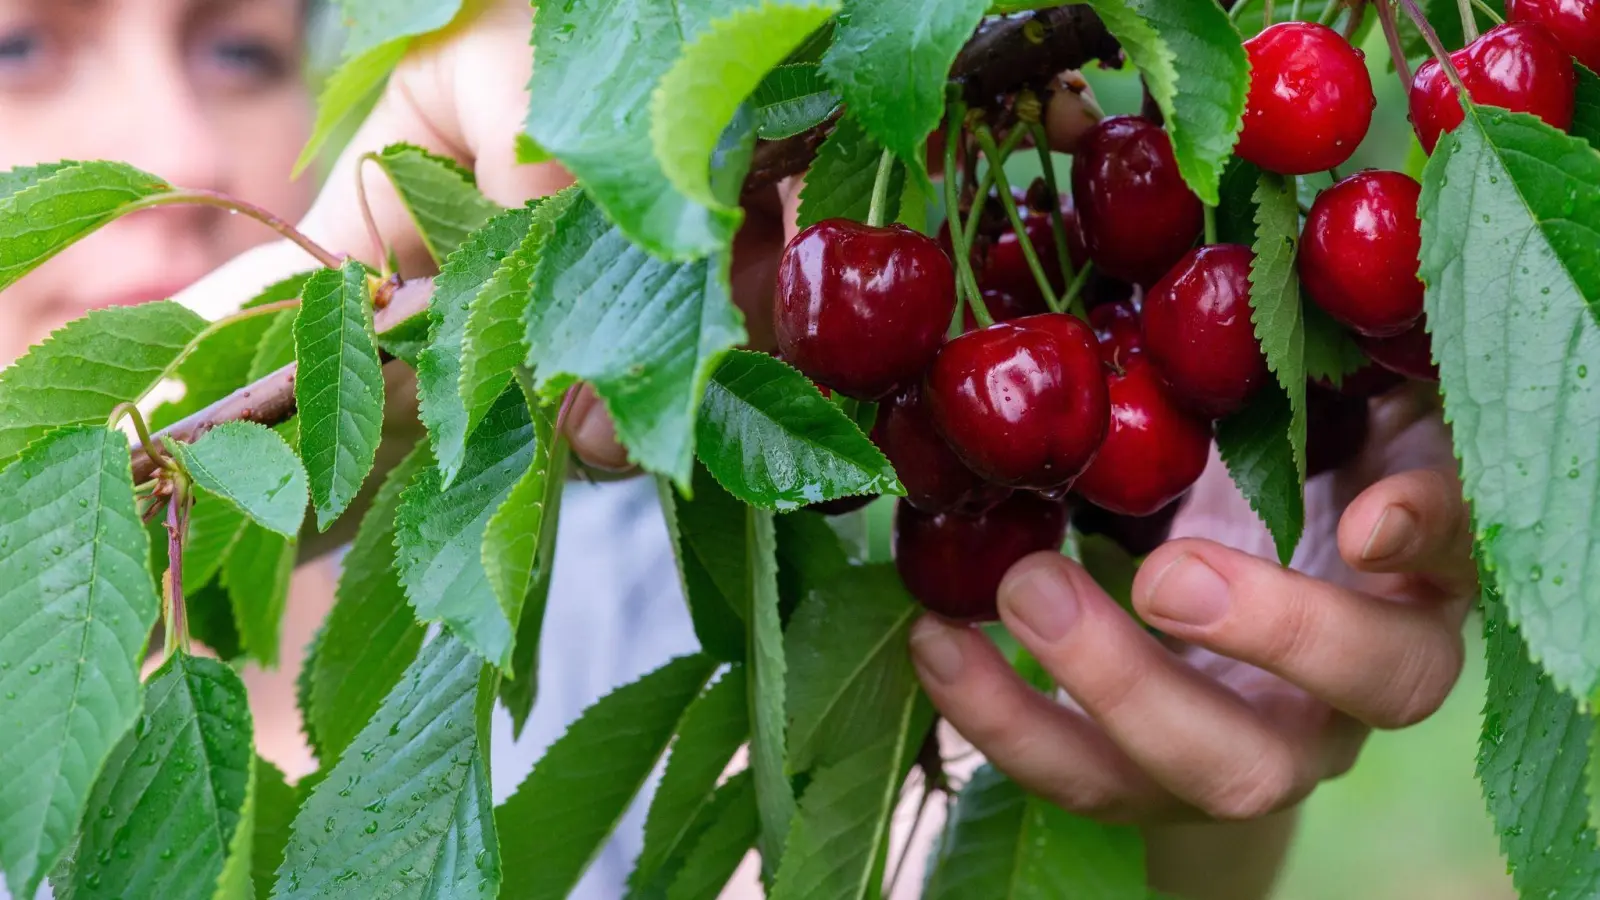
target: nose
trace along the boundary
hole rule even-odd
[[[215,127],[185,68],[182,47],[174,45],[170,36],[152,28],[151,33],[132,35],[117,43],[121,60],[112,68],[122,80],[114,101],[103,111],[110,119],[94,126],[107,143],[98,155],[102,158],[122,160],[158,176],[175,185],[187,188],[220,189],[224,162],[222,146]]]

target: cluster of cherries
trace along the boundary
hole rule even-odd
[[[1008,567],[1029,553],[1061,547],[1071,519],[1084,532],[1106,533],[1138,556],[1162,541],[1179,502],[1206,467],[1215,419],[1240,411],[1270,376],[1251,318],[1251,248],[1226,243],[1197,246],[1205,211],[1178,171],[1167,132],[1148,120],[1120,115],[1097,123],[1074,154],[1070,196],[1030,189],[1023,231],[983,227],[971,260],[992,325],[980,328],[968,310],[960,336],[947,338],[958,300],[950,247],[902,226],[874,227],[842,219],[823,220],[798,234],[781,258],[774,321],[780,354],[819,385],[850,398],[880,403],[871,437],[895,467],[907,492],[896,511],[894,553],[905,585],[928,609],[959,621],[994,619],[998,584]],[[1437,379],[1423,322],[1418,182],[1398,172],[1363,171],[1324,189],[1306,217],[1297,268],[1307,296],[1351,331],[1374,363],[1334,385],[1309,385],[1309,472],[1338,467],[1360,448],[1367,429],[1367,400],[1403,378]],[[1237,155],[1267,170],[1295,176],[1327,170],[1346,162],[1367,133],[1376,100],[1362,55],[1333,29],[1291,21],[1270,27],[1246,43],[1253,74]],[[1571,124],[1574,71],[1565,51],[1532,11],[1564,10],[1559,0],[1511,0],[1513,22],[1491,30],[1453,58],[1474,100],[1536,113],[1559,126]],[[1074,272],[1092,263],[1087,320],[1050,310],[1020,243],[1027,239],[1051,276],[1061,274],[1051,215],[1061,215]],[[1460,110],[1434,65],[1420,70],[1411,97],[1413,119],[1426,147],[1462,120]]]

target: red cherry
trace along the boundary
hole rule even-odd
[[[1249,279],[1253,252],[1240,245],[1209,245],[1190,252],[1146,297],[1142,311],[1144,349],[1177,399],[1196,412],[1219,418],[1240,409],[1269,374],[1251,319]]]
[[[1387,171],[1365,171],[1346,178],[1319,194],[1308,215],[1298,256],[1298,273],[1311,299],[1334,318],[1361,334],[1384,336],[1398,334],[1411,326],[1422,314],[1424,286],[1418,276],[1421,239],[1417,205],[1421,185],[1405,174]]]
[[[1203,229],[1203,208],[1178,171],[1168,134],[1161,128],[1138,117],[1118,116],[1104,119],[1085,137],[1072,165],[1073,194],[1085,243],[1097,269],[1121,280],[1147,285],[1157,281],[1193,244]]]
[[[1048,306],[1036,288],[1027,295],[1021,296],[992,288],[983,288],[982,295],[984,304],[994,321],[1000,322],[1048,312]],[[979,326],[970,304],[963,312],[963,331],[977,330]]]
[[[1535,22],[1545,26],[1567,52],[1592,71],[1600,71],[1600,0],[1506,0],[1507,19],[1512,22]]]
[[[1007,228],[989,247],[986,261],[977,278],[981,287],[1011,294],[1024,304],[1041,312],[1046,310],[1045,299],[1027,262],[1014,230]],[[1047,278],[1058,296],[1066,287],[1055,246],[1052,223],[1048,213],[1029,211],[1024,218],[1024,227]],[[1068,240],[1069,255],[1075,271],[1081,268],[1088,260],[1071,195],[1064,195],[1061,202],[1061,212]]]
[[[1065,539],[1068,521],[1068,507],[1022,491],[981,515],[969,518],[952,513],[930,516],[901,501],[897,506],[893,542],[895,563],[908,590],[927,609],[951,620],[969,622],[997,620],[997,589],[1007,570],[1019,560],[1035,552],[1059,549]]]
[[[1131,555],[1137,557],[1146,555],[1165,542],[1170,534],[1171,526],[1184,501],[1179,497],[1152,515],[1139,517],[1116,514],[1100,508],[1090,503],[1082,503],[1075,506],[1072,515],[1072,526],[1085,535],[1102,535],[1111,539]]]
[[[1366,398],[1328,390],[1314,383],[1307,383],[1307,478],[1337,469],[1356,458],[1365,444],[1369,430],[1368,402]]]
[[[1109,402],[1095,337],[1084,323],[1067,314],[1044,314],[1002,323],[956,337],[941,350],[927,374],[928,397],[936,425],[958,456],[973,470],[989,480],[1012,487],[1046,489],[1065,486],[1088,466],[1109,428]]]
[[[1111,512],[1134,516],[1150,516],[1187,491],[1198,480],[1206,465],[1212,436],[1211,422],[1197,418],[1170,399],[1152,365],[1135,358],[1122,374],[1111,373],[1107,378],[1111,405],[1111,428],[1099,453],[1074,485],[1074,490],[1090,502]]]
[[[1546,27],[1532,22],[1515,22],[1497,26],[1450,57],[1474,103],[1535,115],[1562,131],[1570,127],[1574,113],[1576,76],[1571,58]],[[1456,98],[1454,89],[1437,60],[1428,60],[1417,71],[1409,94],[1410,116],[1425,152],[1432,153],[1442,132],[1452,131],[1463,121],[1464,112]]]
[[[1376,101],[1363,55],[1337,32],[1320,24],[1292,21],[1271,26],[1244,43],[1251,65],[1251,80],[1242,129],[1235,154],[1267,170],[1294,176],[1322,171],[1347,162],[1367,133]]]
[[[785,359],[814,380],[852,398],[876,400],[922,372],[941,346],[955,306],[955,281],[950,261],[935,241],[900,225],[877,228],[842,219],[829,219],[801,231],[784,250],[778,273],[774,325],[778,346]]]
[[[1372,361],[1394,372],[1412,379],[1429,382],[1436,382],[1440,379],[1437,366],[1433,361],[1431,351],[1431,339],[1426,330],[1426,320],[1422,319],[1405,332],[1399,335],[1385,338],[1357,337],[1357,343]]]
[[[1142,334],[1139,314],[1131,301],[1123,300],[1098,305],[1089,311],[1088,319],[1099,341],[1099,351],[1103,362],[1114,369],[1125,369],[1137,354],[1142,353]]]
[[[1010,489],[986,482],[964,465],[934,427],[930,409],[920,386],[914,384],[884,402],[879,408],[871,436],[873,441],[891,462],[907,492],[905,500],[923,513],[936,514],[953,511],[969,515],[980,513],[1004,499],[1011,493]]]

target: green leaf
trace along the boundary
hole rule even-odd
[[[278,314],[262,337],[251,360],[247,381],[253,382],[295,362],[294,323],[298,316],[297,312]]]
[[[881,144],[866,132],[853,115],[846,114],[839,121],[820,148],[801,191],[797,225],[802,229],[828,218],[843,218],[864,222],[868,216],[872,192],[883,149]],[[903,190],[904,168],[897,165],[891,174],[886,219],[898,215],[898,200]]]
[[[1593,719],[1580,711],[1577,701],[1558,686],[1528,657],[1528,649],[1509,620],[1504,605],[1488,590],[1483,603],[1488,685],[1477,770],[1514,882],[1521,896],[1566,900],[1594,897],[1600,890],[1600,855],[1586,800],[1594,788],[1585,774],[1585,760],[1591,763]]]
[[[737,666],[693,702],[684,713],[661,780],[653,798],[645,825],[643,846],[629,881],[629,897],[642,897],[646,886],[673,880],[689,850],[712,820],[707,818],[715,810],[718,781],[750,731],[745,669]]]
[[[1219,185],[1219,202],[1215,214],[1218,243],[1251,246],[1257,239],[1257,207],[1255,195],[1260,186],[1263,170],[1238,157],[1233,157],[1225,167]],[[1310,179],[1297,179],[1297,184],[1305,185]]]
[[[296,356],[299,363],[295,389],[300,425],[299,450],[306,464],[319,529],[326,530],[355,497],[373,464],[380,436],[384,404],[384,384],[373,334],[372,307],[366,272],[360,263],[352,260],[338,270],[323,269],[307,280],[294,327]]]
[[[351,56],[398,38],[420,36],[442,29],[451,22],[464,6],[462,0],[338,0],[344,22],[348,28],[345,52]]]
[[[292,173],[296,178],[301,175],[346,120],[369,104],[404,57],[411,44],[410,38],[401,38],[378,45],[358,54],[350,54],[326,79],[317,103],[317,111],[311,136],[296,161]]]
[[[157,610],[157,594],[148,570],[149,544],[135,507],[128,442],[121,433],[88,426],[63,428],[34,443],[0,473],[0,546],[14,548],[0,559],[0,717],[6,736],[0,747],[0,811],[0,860],[13,896],[29,897],[68,847],[85,809],[92,784],[123,733],[136,722],[140,704],[139,669]]]
[[[14,195],[65,169],[81,165],[81,161],[71,160],[61,160],[30,166],[18,166],[0,173],[0,203]]]
[[[150,677],[138,727],[126,735],[106,764],[91,796],[71,873],[56,896],[66,900],[124,897],[149,897],[167,900],[212,900],[245,805],[252,760],[252,725],[244,684],[232,669],[218,661],[190,656],[179,651]]]
[[[478,726],[478,704],[489,696],[488,671],[466,645],[444,632],[427,645],[327,777],[317,785],[296,818],[273,894],[274,900],[326,897],[411,897],[435,900],[495,897],[499,884],[498,851]]]
[[[458,479],[448,488],[442,488],[442,476],[436,466],[421,470],[401,497],[396,529],[397,561],[400,581],[420,621],[442,622],[487,660],[502,670],[510,668],[513,648],[513,626],[521,609],[502,604],[484,566],[484,534],[493,515],[513,492],[539,451],[536,434],[521,392],[509,387],[472,438]]]
[[[691,478],[695,416],[712,371],[725,353],[746,338],[741,315],[730,300],[727,254],[689,263],[670,263],[649,255],[606,221],[605,215],[587,196],[578,198],[559,220],[534,275],[528,325],[529,363],[542,395],[551,400],[578,380],[589,382],[604,400],[630,458],[650,471],[670,476],[683,488]]]
[[[0,201],[0,289],[4,289],[70,245],[136,207],[137,201],[170,192],[173,187],[155,176],[120,162],[92,161],[65,166]]]
[[[960,794],[923,894],[929,900],[1053,900],[1064,897],[1091,897],[1109,900],[1144,900],[1147,896],[1143,842],[1136,827],[1107,825],[1074,816],[1047,802],[1030,796],[991,766],[980,767]]]
[[[887,719],[878,720],[875,740],[854,753],[818,770],[805,792],[789,833],[789,841],[771,893],[773,900],[860,900],[879,895],[877,861],[887,848],[892,817],[904,779],[922,739],[933,721],[933,710],[915,690],[900,694],[898,706]]]
[[[255,760],[254,809],[255,813],[251,868],[251,875],[256,897],[262,900],[269,898],[278,868],[282,863],[294,819],[302,797],[295,786],[288,785],[284,776],[272,763],[258,757]]]
[[[588,708],[547,751],[515,793],[494,812],[498,830],[527,843],[508,847],[503,900],[556,900],[568,895],[649,776],[678,728],[687,709],[709,682],[718,664],[706,656],[698,655],[678,658],[640,679],[609,694]]]
[[[743,502],[766,509],[793,510],[812,503],[864,494],[905,493],[887,459],[840,408],[822,396],[807,377],[767,354],[734,350],[718,366],[707,389],[696,427],[698,456],[720,483]]]
[[[797,772],[840,761],[866,748],[884,734],[885,723],[896,721],[917,684],[909,655],[909,630],[922,609],[910,599],[892,565],[850,568],[809,592],[796,611],[787,633],[790,768]]]
[[[840,99],[827,83],[817,63],[795,63],[777,66],[767,73],[750,98],[756,114],[758,135],[763,140],[778,140],[798,134],[818,125],[839,109]]]
[[[1302,307],[1305,335],[1304,364],[1307,378],[1313,380],[1325,379],[1337,387],[1341,385],[1345,376],[1356,373],[1368,365],[1370,361],[1355,340],[1352,334],[1314,303],[1305,303]]]
[[[909,165],[921,165],[925,141],[944,117],[944,90],[955,56],[974,32],[987,6],[986,0],[850,0],[844,4],[832,44],[822,59],[821,69],[865,130]]]
[[[839,0],[762,0],[760,4],[722,0],[701,14],[707,19],[662,77],[651,99],[651,143],[666,179],[689,200],[708,209],[720,219],[739,221],[737,198],[719,197],[711,182],[713,157],[720,139],[742,103],[762,84],[765,76],[839,8]]]
[[[756,841],[761,826],[750,773],[748,769],[732,777],[717,790],[705,814],[707,826],[699,835],[666,893],[666,900],[716,900]]]
[[[1181,174],[1192,190],[1207,204],[1216,205],[1219,199],[1219,181],[1240,131],[1249,81],[1249,64],[1239,34],[1215,0],[1089,0],[1091,5],[1143,76],[1150,94],[1161,109]]]
[[[293,449],[271,429],[251,422],[237,421],[223,423],[208,431],[193,444],[175,444],[176,454],[198,486],[227,501],[258,524],[287,538],[294,538],[298,533],[309,500],[306,473]]]
[[[397,323],[393,323],[387,328],[376,335],[377,344],[381,350],[402,361],[414,369],[418,366],[421,355],[429,343],[430,320],[427,310],[422,310]]]
[[[1575,105],[1573,121],[1568,133],[1585,140],[1593,147],[1600,147],[1600,76],[1580,64],[1574,63],[1577,79]]]
[[[245,799],[238,813],[239,820],[230,839],[223,868],[217,879],[212,900],[254,900],[254,888],[251,869],[253,862],[257,767],[261,761],[252,753],[248,754]]]
[[[388,474],[344,557],[334,605],[323,627],[316,652],[307,663],[311,688],[304,713],[319,741],[318,751],[325,768],[338,760],[418,653],[425,629],[414,619],[395,568],[396,519],[403,488],[431,462],[425,445],[417,446]]]
[[[233,662],[244,654],[234,618],[232,603],[228,593],[219,583],[212,581],[197,587],[186,585],[184,597],[190,635],[192,639],[215,652],[220,659]],[[311,745],[315,747],[314,736],[308,735]]]
[[[511,380],[511,374],[527,354],[524,341],[531,275],[558,218],[578,194],[576,189],[568,189],[541,202],[532,213],[526,235],[516,250],[509,255],[471,302],[461,344],[459,389],[467,411],[467,434],[471,434]]]
[[[1235,483],[1271,533],[1281,561],[1287,566],[1304,530],[1305,511],[1297,464],[1289,437],[1293,416],[1288,400],[1275,383],[1262,387],[1244,410],[1219,421],[1216,436],[1218,450]]]
[[[169,300],[142,305],[96,310],[60,329],[0,373],[0,465],[14,458],[27,444],[59,426],[103,422],[118,404],[143,398],[177,362],[186,345],[206,326],[204,319]]]
[[[764,868],[771,873],[782,858],[787,832],[796,812],[796,801],[788,776],[790,769],[786,748],[787,717],[785,683],[787,667],[779,606],[775,537],[772,513],[747,508],[744,515],[747,585],[742,595],[748,598],[748,676],[751,729],[750,762],[762,824],[760,842]]]
[[[393,144],[370,156],[379,166],[394,186],[426,248],[436,264],[440,264],[493,216],[502,211],[502,207],[484,197],[478,189],[474,174],[453,160],[408,144]],[[460,5],[458,1],[444,5]]]
[[[1600,617],[1594,616],[1587,587],[1600,559],[1600,392],[1588,378],[1588,365],[1599,360],[1600,248],[1593,239],[1593,223],[1600,223],[1600,157],[1587,145],[1528,116],[1471,107],[1462,126],[1438,147],[1426,170],[1419,208],[1423,220],[1421,277],[1427,286],[1425,304],[1446,410],[1485,565],[1503,591],[1509,619],[1519,627],[1532,655],[1562,688],[1587,698],[1600,682]]]
[[[186,587],[197,588],[210,582],[216,577],[244,530],[248,520],[234,505],[198,489],[190,514],[189,527],[184,546],[183,567]],[[165,543],[161,543],[157,556],[158,565],[154,570],[159,571],[167,564]]]
[[[448,258],[435,281],[429,308],[430,336],[428,347],[422,351],[416,366],[420,412],[446,485],[452,484],[462,464],[468,432],[468,413],[461,388],[462,368],[462,347],[472,301],[491,282],[505,257],[517,251],[532,224],[533,210],[521,207],[496,216],[466,240],[465,244]]]
[[[1269,367],[1289,401],[1292,413],[1288,436],[1293,451],[1298,483],[1303,484],[1306,471],[1306,407],[1305,334],[1295,259],[1300,227],[1295,179],[1263,171],[1254,195],[1256,232],[1250,277],[1252,316],[1256,338],[1260,342]]]
[[[223,565],[220,581],[229,594],[241,643],[250,655],[268,667],[277,665],[282,620],[296,557],[296,542],[253,523],[247,523]]]
[[[690,614],[702,651],[720,660],[733,662],[745,660],[750,558],[745,547],[744,506],[718,484],[701,465],[694,468],[692,500],[681,497],[665,478],[658,481],[660,498]]]

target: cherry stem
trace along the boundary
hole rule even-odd
[[[1436,32],[1415,0],[1401,0],[1406,12],[1423,36],[1433,55],[1439,62],[1448,79],[1458,94],[1458,102],[1467,103],[1470,98],[1452,61],[1447,50]]]
[[[1052,287],[1030,239],[1027,235],[1025,224],[1018,210],[1004,166],[1005,158],[996,144],[992,133],[987,125],[979,124],[974,133],[993,173],[1001,204],[1011,223],[1017,239],[1017,243],[1050,309],[1058,314],[1063,308]]]
[[[1039,154],[1043,177],[1052,199],[1049,215],[1054,245],[1059,261],[1064,284],[1071,284],[1076,278],[1071,258],[1068,235],[1064,218],[1061,211],[1060,193],[1053,158],[1048,141],[1048,137],[1041,123],[1032,121],[1028,128]]]
[[[1329,26],[1337,18],[1338,12],[1346,6],[1346,0],[1328,0],[1324,7],[1322,12],[1318,18],[1318,24]],[[1355,0],[1359,3],[1364,3],[1364,0]],[[1352,20],[1356,17],[1352,12]]]
[[[1082,292],[1094,267],[1091,260],[1077,274],[1068,287],[1063,299],[1063,303],[1071,314],[1087,321],[1087,310],[1082,298]]]
[[[908,864],[911,850],[926,817],[926,812],[937,789],[934,785],[925,782],[922,796],[919,801],[911,828],[902,844],[900,853],[883,896],[891,896]]]
[[[358,202],[366,228],[379,264],[381,278],[386,280],[392,273],[390,266],[390,255],[379,230],[369,202],[364,180],[364,167],[367,162],[378,162],[380,158],[374,153],[369,152],[361,157],[356,169],[355,177]]]
[[[1398,31],[1397,21],[1390,0],[1377,0],[1377,7],[1381,28],[1384,33],[1394,67],[1402,85],[1403,92],[1408,95],[1413,79]]]
[[[1493,7],[1483,0],[1472,0],[1472,5],[1497,25],[1504,25],[1504,19]]]
[[[174,480],[174,491],[167,505],[165,528],[168,534],[168,551],[169,565],[163,585],[164,625],[163,661],[170,658],[175,648],[186,653],[190,652],[190,638],[188,630],[184,598],[182,559],[189,521],[189,513],[193,498],[187,478],[179,474]]]
[[[970,212],[965,231],[965,240],[969,247],[975,243],[980,218],[978,214],[985,204],[988,195],[994,183],[994,174],[992,164],[984,173],[978,184],[975,196],[974,209]],[[1014,129],[1000,144],[1000,153],[1007,158],[1019,143],[1022,136],[1026,133],[1026,129]]]
[[[1343,37],[1348,41],[1353,42],[1356,32],[1360,29],[1365,18],[1367,6],[1365,0],[1361,0],[1351,7],[1350,14],[1342,31]]]
[[[1302,0],[1293,0],[1290,16],[1290,20],[1297,20],[1301,17],[1302,4]]]
[[[342,266],[342,260],[285,220],[261,207],[220,192],[200,189],[181,189],[166,193],[153,195],[130,204],[124,208],[125,212],[168,205],[187,204],[215,207],[241,213],[260,222],[303,249],[325,267],[338,269]]]
[[[994,321],[983,300],[971,268],[970,245],[961,217],[957,184],[956,149],[960,142],[962,125],[965,115],[965,104],[957,98],[951,102],[947,114],[949,124],[945,148],[944,183],[948,222],[954,260],[958,276],[957,302],[950,329],[953,334],[961,334],[964,308],[969,308],[980,327],[989,327]],[[978,211],[971,212],[971,218],[976,219]]]
[[[887,210],[888,192],[895,161],[893,153],[886,148],[882,152],[875,178],[867,220],[868,225],[874,227],[883,227]]]
[[[1237,21],[1244,9],[1250,5],[1251,0],[1237,0],[1228,12],[1229,21]]]
[[[1263,10],[1263,29],[1269,27],[1273,24],[1274,14],[1274,0],[1265,0],[1265,4]]]
[[[1479,36],[1472,0],[1457,0],[1458,10],[1465,39],[1468,43],[1476,40]]]
[[[161,468],[175,474],[181,474],[181,468],[165,451],[161,445],[153,441],[147,423],[135,402],[122,402],[115,407],[108,418],[107,428],[115,428],[120,420],[125,416],[131,418],[136,434],[154,462]]]
[[[1203,208],[1203,220],[1204,224],[1203,239],[1204,244],[1209,245],[1217,243],[1218,233],[1216,219],[1216,207],[1206,204]]]

